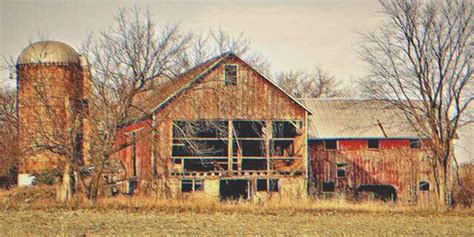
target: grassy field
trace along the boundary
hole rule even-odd
[[[441,212],[435,209],[419,209],[412,207],[377,202],[353,203],[342,200],[306,200],[290,201],[276,200],[257,204],[247,203],[223,203],[206,199],[176,200],[163,200],[145,196],[102,198],[93,206],[82,200],[75,200],[67,204],[60,204],[54,201],[54,190],[40,187],[0,192],[0,236],[35,235],[81,235],[86,234],[109,235],[156,235],[160,234],[181,235],[199,234],[204,235],[329,235],[459,235],[474,236],[474,212],[472,208],[451,210],[446,212]]]
[[[401,214],[377,213],[343,213],[337,212],[303,213],[262,214],[228,213],[198,213],[186,212],[182,213],[144,212],[130,212],[115,210],[102,211],[92,210],[58,211],[36,211],[23,211],[5,212],[0,214],[0,233],[7,235],[24,235],[31,234],[36,235],[69,234],[78,235],[87,234],[110,235],[128,235],[135,234],[142,235],[173,234],[188,235],[192,234],[213,235],[268,235],[273,234],[296,235],[324,235],[328,234],[337,235],[349,234],[356,235],[474,235],[474,217],[470,216],[434,215],[425,216]]]

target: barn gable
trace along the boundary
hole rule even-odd
[[[265,81],[265,83],[275,90],[279,92],[282,97],[286,97],[290,102],[290,106],[296,106],[311,114],[311,111],[303,104],[284,91],[272,81],[260,73],[239,57],[232,53],[226,53],[211,59],[195,67],[180,75],[175,79],[159,86],[156,90],[151,90],[140,96],[135,100],[135,108],[130,115],[130,119],[124,123],[129,124],[145,119],[150,118],[152,114],[154,114],[168,105],[172,101],[176,99],[180,95],[184,93],[191,88],[200,83],[214,71],[220,67],[222,70],[222,65],[228,63],[239,65],[256,74],[258,78]]]

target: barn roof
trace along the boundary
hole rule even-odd
[[[336,139],[377,138],[381,139],[388,138],[417,138],[418,136],[401,110],[395,107],[386,101],[363,99],[312,99],[300,99],[300,101],[312,110],[313,114],[308,117],[308,133],[309,139]]]
[[[194,67],[178,76],[174,79],[158,86],[156,89],[150,90],[136,98],[134,102],[134,107],[129,115],[129,119],[122,124],[129,124],[141,120],[150,116],[168,103],[175,97],[193,85],[193,83],[202,78],[226,59],[232,56],[235,57],[245,64],[248,64],[233,53],[228,52],[210,59],[207,61]],[[260,75],[266,80],[292,100],[296,104],[310,113],[311,112],[306,106],[279,87],[272,81],[264,76],[249,65],[250,68]]]

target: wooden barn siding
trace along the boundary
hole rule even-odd
[[[156,152],[157,172],[158,176],[165,176],[174,168],[171,160],[172,128],[173,120],[197,120],[201,119],[216,120],[263,120],[267,121],[276,120],[299,120],[303,123],[302,131],[306,132],[306,121],[305,117],[306,111],[288,98],[285,94],[274,87],[250,68],[234,57],[220,65],[205,76],[202,81],[178,96],[156,113]],[[150,178],[151,168],[151,137],[137,142],[137,150],[140,150],[140,159],[142,159],[142,175]],[[224,86],[222,79],[223,66],[227,63],[238,65],[238,80],[237,85]],[[125,132],[141,127],[146,127],[139,132],[151,134],[151,128],[152,120],[128,126],[121,131]],[[119,157],[127,169],[131,169],[131,146],[119,152]],[[295,142],[295,146],[307,147],[304,133],[299,140]],[[301,149],[303,160],[306,155],[307,149]],[[306,166],[301,166],[302,175]]]
[[[354,192],[359,185],[364,184],[386,184],[391,185],[397,190],[397,194],[400,199],[407,202],[411,202],[430,198],[428,193],[434,191],[434,183],[431,177],[430,170],[426,162],[422,160],[425,153],[422,149],[409,149],[409,140],[380,140],[380,149],[367,149],[367,140],[360,140],[338,140],[339,145],[338,150],[325,150],[323,141],[311,141],[309,144],[310,168],[313,181],[316,182],[316,191],[322,191],[322,183],[328,181],[334,181],[336,185],[336,192]],[[347,164],[346,169],[346,178],[336,178],[336,162],[343,162]],[[426,181],[430,182],[430,192],[422,192],[418,191],[418,181]]]
[[[135,131],[136,135],[136,150],[137,172],[139,172],[139,178],[143,179],[144,178],[150,176],[151,164],[151,155],[152,141],[153,143],[151,120],[145,120],[132,124],[121,129],[117,137],[117,145],[125,144],[131,141],[131,137],[130,133]],[[125,170],[126,177],[131,177],[133,164],[132,163],[132,152],[133,150],[131,145],[130,145],[123,149],[118,152],[118,157],[122,165]]]
[[[20,126],[19,131],[19,146],[22,156],[20,159],[19,173],[28,173],[41,172],[53,169],[61,166],[61,156],[52,153],[47,151],[32,151],[33,140],[32,136],[38,137],[40,129],[48,130],[52,130],[52,127],[63,126],[66,133],[66,123],[68,116],[66,105],[66,100],[70,98],[69,105],[76,99],[81,98],[84,93],[82,89],[83,79],[82,69],[78,66],[48,65],[22,65],[18,67],[18,113]],[[45,90],[48,96],[50,96],[48,104],[54,108],[54,124],[47,120],[42,116],[38,117],[34,114],[45,114],[44,106],[38,99],[38,95],[33,86],[34,82],[39,80],[45,86]],[[37,123],[39,118],[42,124]]]

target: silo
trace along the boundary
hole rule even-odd
[[[54,41],[40,41],[30,45],[23,50],[18,58],[17,65],[17,89],[18,103],[17,112],[19,122],[18,131],[20,154],[18,174],[18,185],[31,185],[35,174],[47,173],[55,170],[60,171],[65,162],[64,161],[74,153],[74,156],[83,161],[85,148],[84,139],[87,135],[84,126],[88,110],[88,81],[89,77],[88,66],[83,66],[85,60],[71,47],[65,43]]]

